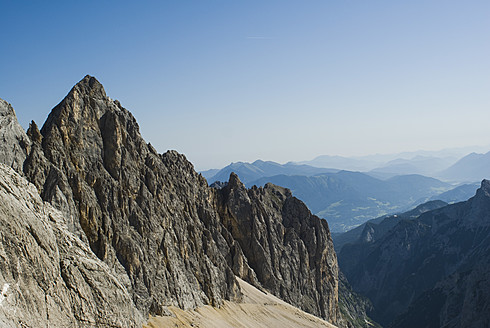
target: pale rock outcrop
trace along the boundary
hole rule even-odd
[[[135,118],[118,102],[107,97],[103,87],[94,77],[85,76],[52,111],[40,131],[33,121],[27,132],[30,144],[23,166],[14,166],[36,186],[41,198],[62,213],[63,231],[82,245],[69,248],[93,252],[92,257],[97,268],[102,267],[118,285],[103,290],[114,290],[114,307],[119,305],[119,291],[126,291],[129,298],[125,305],[110,312],[103,299],[91,298],[109,317],[118,316],[119,310],[139,314],[143,317],[168,313],[167,307],[174,306],[184,309],[191,309],[204,305],[220,306],[226,300],[238,303],[243,297],[235,275],[307,311],[337,324],[341,322],[338,306],[338,272],[336,259],[327,223],[311,214],[303,203],[291,196],[290,191],[276,186],[247,190],[234,174],[227,186],[219,190],[209,187],[206,180],[196,172],[186,157],[172,150],[161,155],[141,137]],[[87,305],[81,311],[85,316],[99,318],[99,310]],[[114,326],[121,327],[131,326],[140,317],[134,316],[132,321],[123,316]],[[42,258],[39,265],[64,267],[56,259]],[[75,318],[74,326],[84,324],[85,317]],[[87,281],[99,281],[88,273],[82,277]],[[22,293],[29,293],[30,287],[26,286]],[[102,296],[95,287],[91,291]],[[10,142],[20,144],[16,138]],[[25,261],[33,261],[29,255]],[[67,277],[65,284],[71,284]]]
[[[15,112],[11,105],[4,100],[0,99],[0,163],[10,166],[19,172],[22,172],[23,164],[29,151],[31,142],[18,122]]]
[[[106,96],[103,87],[95,78],[87,76],[74,87],[63,101],[53,109],[41,130],[42,140],[34,145],[24,167],[25,173],[40,189],[45,200],[52,202],[69,217],[73,218],[72,227],[76,229],[78,223],[95,254],[112,268],[132,293],[135,304],[142,313],[162,313],[165,306],[172,305],[187,309],[206,304],[218,305],[225,299],[240,300],[240,291],[233,274],[213,237],[213,232],[205,226],[219,225],[219,220],[211,204],[212,193],[204,179],[197,174],[184,156],[172,150],[160,156],[151,145],[145,143],[139,132],[139,128],[133,116],[117,102]],[[224,241],[221,248],[227,245]]]
[[[68,231],[62,214],[40,198],[37,189],[24,178],[7,166],[0,163],[0,286],[3,286],[0,301],[0,326],[7,327],[140,327],[144,319],[134,306],[131,296],[126,289],[112,273],[109,267],[97,258],[86,244]]]

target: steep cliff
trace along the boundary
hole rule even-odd
[[[37,188],[41,197],[62,213],[65,230],[94,253],[98,264],[105,267],[131,299],[126,305],[144,317],[150,314],[165,314],[167,305],[188,309],[207,304],[219,306],[225,300],[239,302],[242,296],[235,275],[296,305],[333,323],[339,323],[337,262],[327,224],[311,214],[304,204],[292,197],[288,190],[272,186],[247,191],[235,176],[231,176],[229,185],[221,190],[208,187],[206,180],[196,172],[184,156],[174,151],[160,154],[141,137],[136,119],[119,103],[107,97],[101,84],[93,77],[85,76],[52,111],[40,131],[33,121],[27,132],[27,143],[12,137],[8,146],[19,150],[15,162],[6,157],[4,162],[24,174]],[[115,326],[130,326],[130,323],[114,323]]]
[[[451,259],[446,263],[440,265],[451,274],[438,281],[435,285],[413,301],[406,313],[402,314],[393,324],[394,327],[413,327],[414,322],[424,323],[417,326],[422,327],[432,328],[441,327],[467,327],[482,328],[490,326],[490,181],[483,180],[481,186],[477,191],[475,196],[466,202],[430,213],[420,218],[435,230],[442,232],[434,240],[436,252],[443,247],[444,251],[442,260]]]
[[[11,105],[0,98],[0,163],[10,166],[19,172],[22,172],[23,164],[30,149],[31,142],[17,120],[14,110]]]
[[[312,214],[302,202],[292,196],[290,190],[269,184],[262,188],[253,187],[247,190],[234,173],[232,173],[228,185],[219,190],[220,212],[224,225],[239,243],[250,265],[262,286],[284,300],[306,311],[327,319],[332,322],[337,322],[340,318],[338,307],[338,270],[337,261],[327,223]]]
[[[339,255],[340,266],[355,290],[369,297],[374,305],[373,317],[385,326],[401,315],[393,324],[394,327],[411,327],[417,322],[417,327],[486,327],[490,321],[489,311],[490,299],[489,271],[490,255],[490,182],[484,180],[474,197],[465,202],[450,205],[424,213],[415,219],[401,221],[392,229],[372,243],[365,243],[361,245],[345,245]],[[402,315],[407,310],[408,314]]]
[[[68,231],[63,215],[49,204],[42,201],[35,187],[9,167],[0,163],[0,287],[2,291],[0,298],[0,327],[44,327],[48,325],[52,327],[137,327],[142,325],[143,317],[135,308],[130,294],[108,267],[93,254],[88,245]]]
[[[87,76],[73,88],[64,100],[53,109],[40,132],[41,140],[34,140],[33,150],[29,155],[24,166],[25,174],[39,189],[44,200],[51,202],[73,220],[70,228],[86,237],[94,253],[114,270],[127,284],[136,305],[144,313],[161,313],[164,305],[174,305],[186,309],[205,304],[219,304],[224,299],[239,300],[240,294],[235,278],[224,257],[213,237],[213,227],[219,225],[219,219],[211,205],[212,193],[204,179],[194,172],[192,165],[182,156],[173,151],[160,155],[141,138],[138,125],[132,115],[117,102],[107,97],[102,86],[95,78]],[[27,134],[38,135],[32,124]],[[219,247],[227,249],[227,243],[223,242]]]

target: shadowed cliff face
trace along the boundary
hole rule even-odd
[[[365,294],[373,301],[374,309],[373,317],[383,324],[388,324],[398,317],[393,323],[393,327],[468,327],[487,327],[490,322],[490,297],[490,181],[484,180],[474,197],[465,202],[450,205],[424,213],[415,219],[401,221],[390,231],[372,243],[345,245],[339,255],[340,266],[355,290]]]
[[[143,316],[136,310],[131,296],[106,264],[99,260],[85,243],[68,231],[62,213],[56,210],[49,204],[42,201],[35,187],[9,167],[0,164],[0,291],[0,327],[141,327]]]
[[[135,118],[116,101],[112,101],[106,96],[103,88],[95,78],[87,76],[73,88],[65,99],[53,109],[41,131],[42,139],[29,156],[24,169],[27,175],[41,191],[44,199],[53,203],[72,218],[72,228],[82,230],[95,254],[114,269],[119,275],[129,277],[127,288],[131,290],[136,306],[145,313],[149,312],[160,313],[163,305],[174,305],[186,309],[205,304],[219,304],[224,299],[239,300],[240,294],[237,283],[224,258],[200,214],[208,215],[208,223],[219,222],[211,203],[212,192],[207,186],[206,181],[195,173],[190,163],[182,156],[173,151],[160,155],[142,139]]]
[[[312,214],[302,202],[292,196],[288,189],[268,184],[263,188],[254,188],[247,190],[234,173],[232,173],[228,185],[220,190],[219,197],[221,204],[220,213],[225,226],[239,243],[260,284],[267,289],[284,300],[306,311],[336,323],[340,318],[338,307],[338,272],[337,261],[327,223]]]
[[[337,305],[337,264],[327,224],[310,214],[304,204],[292,197],[287,190],[272,186],[247,191],[236,176],[232,176],[228,187],[220,191],[208,187],[206,180],[196,173],[184,156],[174,151],[159,155],[152,146],[144,142],[134,117],[116,101],[107,97],[101,84],[93,77],[87,76],[74,87],[63,101],[54,108],[40,131],[33,121],[27,133],[31,142],[23,167],[23,173],[39,190],[41,197],[63,213],[64,223],[70,232],[89,245],[98,258],[105,263],[131,297],[136,307],[143,315],[164,313],[169,305],[187,309],[205,304],[218,305],[225,300],[240,301],[241,294],[236,275],[257,286],[269,289],[276,295],[310,312],[336,323],[340,320]]]

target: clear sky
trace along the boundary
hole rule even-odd
[[[162,152],[172,148],[184,153],[199,169],[218,168],[237,161],[272,160],[280,162],[307,160],[322,154],[357,155],[490,144],[490,1],[371,0],[233,1],[204,0],[188,1],[20,1],[1,0],[0,5],[0,97],[13,105],[24,129],[33,118],[41,126],[50,111],[85,74],[97,76],[111,98],[117,99],[136,116],[144,138]]]

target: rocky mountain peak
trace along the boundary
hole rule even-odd
[[[471,228],[479,228],[488,226],[490,219],[490,181],[485,179],[481,181],[481,186],[476,192],[474,197],[467,201],[468,210],[468,214],[462,216],[461,221],[466,227]]]
[[[479,190],[480,192],[485,194],[485,196],[490,197],[490,181],[486,179],[482,180],[480,189]]]
[[[337,261],[327,223],[312,214],[303,203],[291,195],[290,190],[268,183],[265,187],[246,189],[236,174],[231,173],[228,185],[219,190],[223,222],[240,246],[247,260],[247,264],[251,269],[261,285],[279,297],[304,310],[337,323],[341,321],[338,306],[338,279],[331,279],[332,275],[338,277]],[[291,263],[288,259],[295,259]]]
[[[11,167],[17,171],[22,172],[23,163],[30,148],[31,143],[23,129],[18,122],[14,109],[9,103],[4,100],[0,99],[0,162],[5,164]]]
[[[2,99],[0,99],[0,117],[8,117],[14,115],[15,115],[15,113],[11,105],[6,101]]]
[[[271,183],[267,183],[264,185],[264,189],[271,189],[274,194],[279,197],[280,197],[281,200],[285,200],[292,197],[292,193],[290,189],[275,185]]]
[[[336,258],[327,224],[311,214],[303,203],[296,199],[285,189],[269,185],[264,188],[246,189],[236,174],[231,173],[228,185],[220,190],[210,188],[204,178],[196,172],[185,156],[175,151],[160,154],[141,137],[136,119],[117,102],[107,97],[101,84],[93,77],[86,75],[51,112],[41,131],[33,122],[24,138],[32,144],[27,156],[18,160],[20,170],[37,188],[42,199],[61,212],[61,224],[93,253],[92,259],[104,266],[133,301],[130,307],[144,316],[164,314],[168,305],[188,309],[207,304],[218,306],[225,300],[239,301],[242,297],[236,275],[307,311],[336,323],[341,322],[338,306],[338,270]],[[1,145],[7,154],[19,142],[13,141]],[[90,303],[96,309],[99,305],[99,299]]]
[[[99,119],[109,110],[116,110],[119,106],[106,95],[105,91],[101,83],[94,77],[87,75],[71,89],[67,95],[50,113],[41,131],[44,136],[50,133],[54,126],[72,126],[76,125],[81,127],[88,126],[92,126],[97,124]]]
[[[81,94],[85,94],[90,96],[94,98],[102,98],[106,97],[106,94],[103,86],[95,77],[88,75],[87,75],[73,87],[72,91],[77,91]]]
[[[229,179],[228,184],[232,189],[240,188],[244,188],[244,186],[242,182],[240,180],[238,176],[235,172],[231,172]]]
[[[31,121],[31,122],[27,131],[27,134],[29,138],[30,138],[32,142],[40,143],[42,140],[42,136],[37,125],[34,121]]]
[[[370,298],[374,306],[372,317],[381,324],[394,327],[488,327],[489,317],[486,310],[489,304],[490,258],[490,182],[484,179],[475,196],[466,201],[444,206],[426,211],[419,216],[409,218],[407,214],[416,213],[418,209],[399,215],[400,219],[389,229],[379,229],[390,221],[384,220],[378,225],[372,225],[379,233],[373,241],[365,239],[352,244],[344,245],[339,255],[340,267],[355,290],[364,294]],[[427,203],[431,207],[439,204]],[[366,224],[366,233],[370,225]]]

